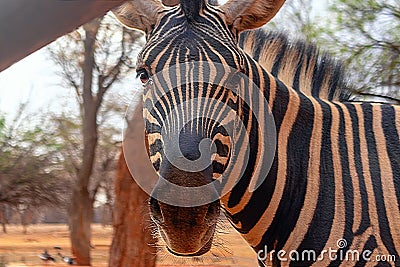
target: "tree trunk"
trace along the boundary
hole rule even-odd
[[[34,212],[30,209],[32,209],[32,207],[28,207],[28,208],[20,212],[21,222],[21,224],[23,228],[22,234],[27,234],[28,230],[28,226],[32,223],[34,216]]]
[[[114,225],[114,234],[110,252],[109,267],[153,267],[156,263],[156,254],[155,239],[151,233],[150,220],[148,206],[147,202],[149,197],[134,181],[128,168],[125,159],[124,154],[121,152],[117,168],[115,183]],[[127,133],[124,147],[126,148],[127,144],[137,144],[144,141],[139,138],[135,132],[144,131],[144,124],[142,114],[142,105],[140,104],[136,109],[134,114],[128,127],[130,128]],[[132,149],[124,152],[130,154],[130,159],[134,159],[136,150]],[[145,168],[146,165],[141,166],[141,162],[137,162],[133,160],[135,163],[135,168]],[[154,172],[154,170],[149,170],[149,172]]]
[[[94,57],[96,37],[102,19],[96,19],[83,26],[85,33],[84,48],[85,46],[85,56],[84,63],[82,67],[83,77],[83,90],[82,95],[83,103],[81,107],[83,145],[82,162],[77,174],[77,179],[72,194],[71,202],[68,210],[69,214],[70,237],[72,253],[74,255],[77,265],[91,265],[90,254],[91,224],[93,216],[93,202],[94,196],[91,195],[88,189],[94,163],[98,137],[97,113],[102,101],[102,96],[94,96],[92,91],[93,75],[93,70],[95,66],[95,61]]]
[[[4,205],[1,204],[0,207],[0,221],[2,225],[2,229],[3,233],[7,233],[6,224],[7,222],[5,214],[5,209]]]
[[[71,246],[71,251],[75,259],[77,265],[91,265],[90,252],[91,229],[91,225],[93,214],[92,201],[87,190],[79,190],[78,188],[74,188],[73,192],[73,196],[70,204],[69,211],[69,227]]]
[[[102,214],[101,223],[103,228],[105,228],[107,226],[111,225],[112,219],[112,206],[111,204],[107,202],[107,203],[103,205],[102,210]]]

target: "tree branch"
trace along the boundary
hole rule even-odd
[[[363,96],[376,97],[385,99],[389,100],[393,102],[397,102],[395,103],[400,104],[400,99],[395,98],[390,96],[385,95],[381,95],[367,92],[357,92],[357,94]]]

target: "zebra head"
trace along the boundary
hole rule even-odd
[[[240,90],[249,86],[249,70],[249,66],[244,53],[237,45],[238,34],[244,30],[259,27],[269,21],[281,7],[283,0],[231,0],[221,6],[211,6],[204,0],[180,0],[179,4],[173,7],[167,7],[157,0],[134,0],[128,2],[114,11],[118,19],[128,27],[143,30],[146,34],[147,42],[137,59],[137,74],[144,86],[143,108],[149,157],[160,178],[152,193],[150,204],[151,215],[167,245],[170,252],[182,256],[201,255],[210,250],[220,209],[220,197],[225,194],[235,181],[231,182],[232,173],[241,171],[235,169],[233,163],[242,157],[241,152],[234,149],[238,136],[246,132],[246,126],[236,119],[248,111],[240,101]]]

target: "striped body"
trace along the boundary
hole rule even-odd
[[[257,252],[264,249],[289,252],[296,249],[300,254],[305,250],[315,250],[317,257],[322,250],[337,249],[337,240],[344,239],[349,243],[344,252],[348,249],[362,251],[367,249],[373,251],[372,258],[378,255],[393,255],[399,260],[400,222],[399,218],[400,198],[400,108],[394,106],[364,103],[348,103],[330,102],[308,97],[272,80],[269,84],[269,100],[278,130],[278,144],[275,160],[266,180],[259,189],[252,193],[246,190],[252,178],[242,180],[222,201],[229,218],[246,240]],[[258,149],[257,143],[250,140],[251,154],[255,154]],[[330,261],[317,261],[316,266],[328,266]],[[333,266],[337,266],[343,261],[332,261]],[[309,261],[300,266],[310,266]],[[247,166],[250,174],[252,166]]]
[[[278,77],[286,84],[292,85],[291,88],[271,79],[271,74],[264,74],[270,82],[264,90],[278,126],[278,147],[274,164],[264,185],[252,194],[234,193],[244,188],[236,187],[228,198],[224,198],[227,213],[238,230],[256,251],[264,250],[267,245],[268,250],[301,251],[313,249],[318,257],[323,249],[338,249],[336,242],[341,239],[346,239],[348,246],[342,251],[345,255],[348,249],[362,251],[367,249],[373,251],[372,258],[378,255],[393,255],[400,266],[400,137],[400,107],[396,106],[367,103],[337,102],[347,96],[346,92],[334,89],[329,93],[328,86],[317,90],[303,89],[307,86],[294,87],[293,74],[289,80],[282,73],[287,60],[293,61],[291,57],[284,56],[287,39],[280,35],[267,35],[261,30],[246,32],[239,42],[248,54],[268,55],[267,58],[256,57],[261,65]],[[340,73],[340,66],[336,66],[333,61],[324,59],[334,68]],[[304,64],[297,64],[301,67],[293,72],[304,72]],[[319,266],[329,265],[329,260],[315,264]],[[255,41],[264,34],[261,44]],[[322,98],[337,100],[333,103]],[[338,265],[341,261],[333,261],[334,266]],[[282,66],[277,67],[278,57]],[[276,47],[280,47],[273,53],[269,53]],[[345,84],[338,78],[341,87]],[[301,82],[312,83],[312,79]]]
[[[144,92],[144,113],[150,158],[156,170],[166,179],[182,186],[198,186],[216,179],[232,165],[242,172],[240,180],[229,192],[221,197],[220,205],[233,225],[266,262],[286,266],[355,266],[375,266],[378,262],[349,261],[331,258],[281,261],[276,252],[296,250],[300,254],[313,250],[317,258],[325,250],[338,249],[338,241],[344,240],[348,243],[338,251],[345,254],[350,251],[372,251],[371,259],[378,255],[393,255],[400,266],[400,106],[349,102],[341,67],[324,55],[318,55],[316,49],[298,42],[291,46],[286,43],[283,36],[272,36],[257,44],[257,39],[266,34],[259,31],[245,32],[239,39],[237,21],[229,24],[229,11],[234,8],[213,7],[199,1],[182,0],[180,6],[163,9],[155,25],[147,33],[147,43],[138,58],[139,73],[146,82]],[[216,214],[212,205],[180,209],[153,199],[150,203],[152,215],[171,251],[178,255],[200,255],[209,250],[208,237],[211,230],[200,225],[204,217],[207,225],[211,225]],[[197,149],[203,137],[215,142],[216,150],[211,152],[211,165],[199,172],[183,171],[173,167],[166,155],[170,149],[166,143],[168,138],[177,135],[184,157],[195,162],[201,156]],[[271,168],[265,178],[256,166],[266,163],[268,151],[261,141],[270,138],[262,130],[267,107],[262,104],[266,99],[275,121],[277,145]],[[205,71],[195,62],[217,62],[227,67],[217,71]],[[232,155],[235,147],[240,151],[248,151],[248,161],[241,161],[242,154]],[[254,182],[264,180],[255,191],[250,190]],[[236,123],[238,117],[245,128],[230,127]],[[238,94],[228,88],[236,84],[242,94]],[[243,82],[239,77],[242,72],[252,83]],[[222,107],[218,107],[211,100],[218,100]],[[147,83],[144,73],[153,78]],[[247,103],[242,99],[242,95],[249,96]],[[379,264],[395,265],[394,261]],[[263,250],[276,253],[264,255]],[[207,244],[191,245],[200,241]],[[248,136],[248,140],[240,139],[244,135]],[[174,71],[162,73],[167,68]],[[258,7],[250,10],[258,13]],[[190,101],[201,98],[197,103]]]

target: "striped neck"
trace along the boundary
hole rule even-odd
[[[313,101],[301,93],[289,88],[283,83],[265,70],[248,55],[246,62],[249,71],[248,75],[256,86],[251,86],[247,89],[251,98],[252,112],[246,112],[245,104],[238,110],[242,121],[249,121],[248,130],[250,138],[248,142],[249,158],[244,168],[243,174],[235,187],[227,194],[221,198],[221,203],[231,221],[253,247],[257,248],[260,243],[259,236],[255,237],[250,230],[258,228],[256,226],[263,216],[272,219],[268,224],[272,227],[284,228],[285,220],[300,212],[302,195],[306,189],[306,181],[301,179],[305,176],[304,169],[289,166],[286,161],[289,154],[295,154],[300,150],[298,162],[308,161],[308,155],[309,147],[307,142],[296,142],[296,136],[310,138],[314,119]],[[264,101],[268,104],[276,131],[270,127],[272,122],[263,113],[268,109],[261,108]],[[278,236],[283,232],[272,229],[266,233],[272,233],[267,240],[278,240]],[[272,224],[272,220],[278,210],[282,211],[277,215],[282,217],[282,225]],[[284,189],[287,181],[293,184],[290,190]],[[281,201],[278,197],[283,195],[285,201]],[[300,112],[308,116],[296,116]],[[287,208],[279,207],[284,202]],[[269,243],[271,248],[277,244]],[[259,210],[266,210],[263,215]],[[280,144],[275,149],[274,144]]]

